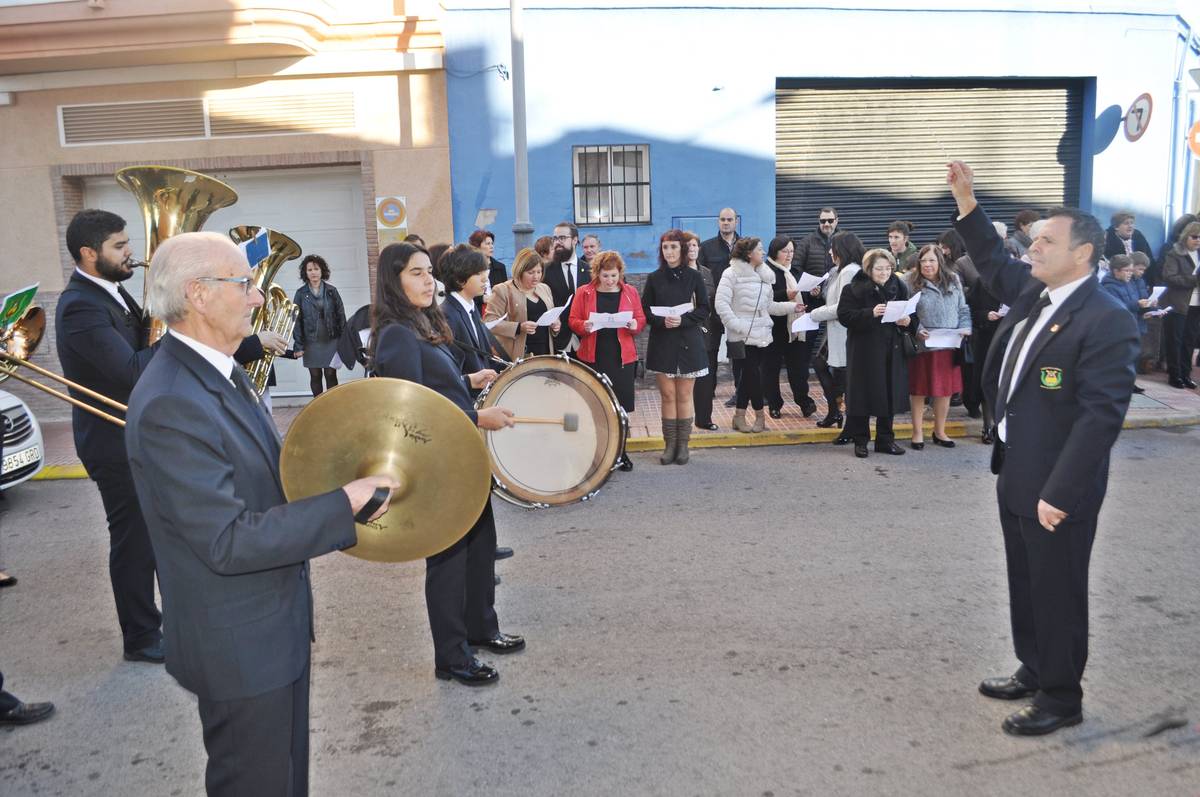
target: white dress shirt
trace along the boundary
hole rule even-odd
[[[132,313],[132,308],[130,308],[121,295],[115,282],[94,276],[84,271],[77,266],[75,272],[84,278],[100,286],[114,298],[120,306],[125,308],[126,312]]]
[[[1015,362],[1009,392],[1005,399],[1007,404],[1018,385],[1018,378],[1030,350],[1041,331],[1047,325],[1057,309],[1086,281],[1093,278],[1091,273],[1077,280],[1048,291],[1050,305],[1042,309],[1024,342]],[[1022,327],[1027,321],[1023,320],[1013,327],[1001,364],[1007,361],[1012,346]],[[1006,418],[999,418],[997,425],[997,433],[1001,441],[1006,441]]]
[[[170,334],[193,350],[209,363],[227,380],[231,380],[234,367],[236,363],[233,357],[181,333],[174,329],[169,329]]]

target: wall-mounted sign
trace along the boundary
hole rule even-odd
[[[1200,157],[1200,122],[1197,122],[1189,129],[1187,138],[1189,148],[1196,157]]]
[[[383,248],[389,244],[402,242],[408,234],[406,202],[404,197],[394,196],[376,197],[376,217],[379,246]]]
[[[1124,133],[1129,142],[1134,142],[1141,138],[1145,132],[1151,119],[1153,104],[1151,94],[1144,93],[1133,101],[1124,118]]]

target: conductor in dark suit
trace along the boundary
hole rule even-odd
[[[580,261],[577,255],[578,229],[574,224],[564,221],[555,226],[552,242],[552,261],[544,266],[543,280],[551,290],[555,307],[564,307],[580,287],[591,281],[590,268],[585,261]],[[567,324],[563,323],[559,332],[554,338],[554,351],[574,352],[574,348],[571,344],[573,334]]]
[[[163,602],[167,669],[183,687],[196,695],[208,759],[205,782],[209,795],[307,795],[309,662],[313,618],[307,559],[356,544],[355,512],[379,516],[386,508],[391,480],[372,476],[320,495],[288,504],[279,479],[279,434],[232,356],[248,332],[251,309],[262,304],[245,257],[228,238],[214,233],[185,233],[168,239],[156,251],[149,274],[149,306],[170,328],[130,397],[126,435],[130,466],[157,557]]]
[[[984,695],[1004,700],[1033,696],[1032,704],[1009,716],[1002,725],[1006,733],[1038,736],[1082,721],[1082,679],[1088,650],[1088,567],[1099,513],[1106,490],[1110,450],[1119,433],[1133,388],[1139,337],[1134,317],[1098,285],[1093,273],[1104,246],[1104,231],[1094,217],[1072,208],[1054,209],[1029,249],[1030,264],[1011,258],[974,196],[972,171],[965,163],[949,163],[947,180],[960,211],[955,224],[988,291],[1011,308],[996,331],[984,366],[983,387],[987,402],[995,408],[997,430],[992,460],[1006,552],[1014,649],[1021,666],[1012,677],[984,679],[979,688]]]

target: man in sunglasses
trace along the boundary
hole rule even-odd
[[[839,216],[833,207],[824,207],[819,210],[816,229],[797,242],[793,263],[795,267],[815,276],[821,276],[828,272],[833,266],[830,254],[831,240],[837,228]]]

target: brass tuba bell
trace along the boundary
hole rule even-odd
[[[220,180],[194,171],[175,167],[151,165],[123,167],[115,175],[117,182],[133,194],[141,212],[146,236],[145,262],[149,263],[161,242],[179,233],[199,231],[212,213],[236,203],[238,197],[235,190]],[[159,319],[152,319],[149,342],[154,343],[163,334],[165,327]]]
[[[273,282],[283,263],[299,258],[302,254],[302,248],[289,236],[269,228],[267,232],[269,252],[258,264],[252,264],[254,285],[263,295],[265,302],[251,313],[252,334],[257,334],[265,329],[275,332],[287,339],[291,338],[299,311],[281,287]],[[248,366],[247,372],[257,391],[261,396],[266,389],[272,364],[276,354],[268,351],[263,357]],[[229,236],[236,243],[242,243],[253,239],[263,228],[251,225],[240,225],[229,230]]]

